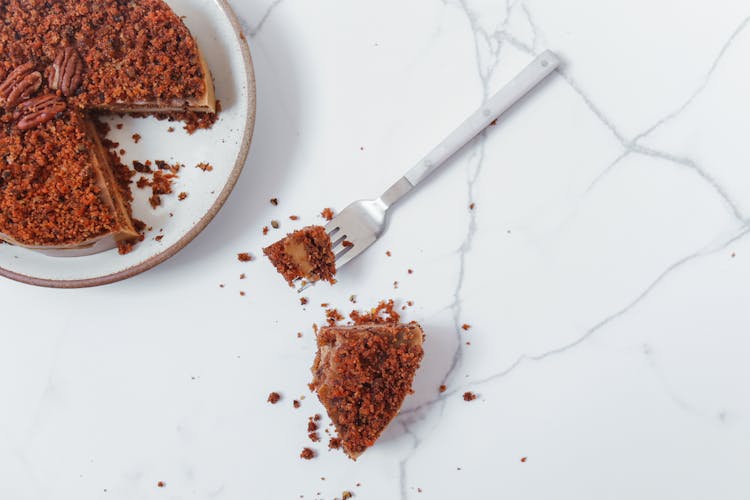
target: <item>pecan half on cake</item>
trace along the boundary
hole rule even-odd
[[[47,251],[55,255],[82,255],[107,250],[139,237],[131,216],[128,172],[118,171],[102,143],[102,138],[91,115],[95,113],[157,113],[187,111],[215,113],[216,107],[212,77],[196,43],[181,19],[161,0],[58,0],[51,2],[20,0],[0,0],[0,113],[0,239],[16,245]]]
[[[372,446],[399,411],[405,398],[411,391],[412,383],[423,356],[423,330],[416,322],[406,324],[392,323],[368,323],[346,326],[328,326],[320,329],[317,339],[318,351],[312,367],[313,380],[309,387],[316,391],[319,399],[326,409],[336,429],[345,453],[355,461],[368,447]]]
[[[335,284],[335,257],[332,251],[331,241],[323,226],[310,226],[289,234],[283,239],[264,249],[264,253],[282,276],[286,279],[290,286],[294,286],[294,280],[303,279],[311,282],[322,280]]]

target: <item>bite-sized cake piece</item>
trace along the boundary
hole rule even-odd
[[[323,226],[309,226],[289,234],[283,239],[264,249],[264,253],[282,276],[286,279],[290,286],[294,286],[294,280],[303,279],[311,282],[322,280],[335,284],[335,257],[332,251],[331,241]]]
[[[411,391],[412,382],[423,356],[423,330],[415,321],[408,324],[390,323],[371,323],[346,326],[329,326],[321,328],[317,336],[318,351],[312,368],[313,380],[310,386],[317,394],[334,424],[344,450],[349,457],[355,460],[369,447],[373,445],[387,426],[398,413],[405,398]]]

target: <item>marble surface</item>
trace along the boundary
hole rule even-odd
[[[0,281],[3,325],[0,336],[0,498],[13,500],[333,498],[350,489],[359,498],[748,499],[747,469],[750,441],[748,277],[750,273],[750,151],[747,138],[750,122],[750,9],[746,1],[546,0],[384,0],[377,2],[277,0],[233,0],[251,42],[258,77],[258,122],[248,165],[229,203],[204,233],[176,257],[140,277],[95,290],[55,291]],[[323,301],[348,311],[352,293],[365,308],[386,297],[415,302],[403,315],[421,322],[428,334],[425,359],[403,411],[377,444],[356,463],[306,438],[306,418],[323,410],[306,386],[315,349],[311,323],[324,321]],[[566,66],[398,208],[382,241],[341,273],[338,286],[315,286],[305,309],[265,261],[237,262],[237,252],[255,253],[283,231],[318,221],[322,207],[343,208],[350,200],[377,195],[533,56],[547,47],[561,54]],[[264,237],[260,230],[276,218],[282,229]],[[318,458],[303,462],[298,453],[309,444]],[[265,403],[270,391],[283,393],[279,405]],[[463,392],[476,391],[478,400],[463,402]],[[291,401],[304,396],[300,410]]]

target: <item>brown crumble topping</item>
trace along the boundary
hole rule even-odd
[[[330,238],[322,226],[309,226],[288,234],[282,239],[263,249],[264,253],[290,286],[294,287],[294,281],[300,279],[312,282],[322,280],[335,284],[335,257],[332,251]]]
[[[328,448],[331,449],[340,449],[341,445],[341,439],[337,437],[333,437],[329,439]]]
[[[475,400],[477,397],[478,396],[474,393],[470,391],[468,391],[463,394],[463,400],[469,402]]]
[[[324,208],[321,213],[321,216],[328,221],[332,220],[334,216],[334,211],[330,208]]]
[[[304,447],[300,455],[301,458],[306,460],[310,460],[314,458],[316,456],[314,450],[310,449],[312,448]]]
[[[315,422],[314,417],[309,417],[308,421],[307,430],[308,433],[314,432],[318,430],[318,426]]]
[[[398,281],[394,281],[393,283],[393,287],[394,289],[398,289],[399,287],[399,283]]]
[[[320,442],[320,440],[321,440],[319,435],[317,432],[313,432],[308,434],[308,438],[313,442]]]
[[[237,257],[240,262],[249,262],[253,260],[254,259],[249,253],[245,252],[237,254]]]
[[[276,404],[281,398],[281,395],[277,392],[271,392],[266,401],[272,404]]]
[[[326,318],[329,325],[334,325],[338,322],[343,320],[345,318],[336,308],[326,310]]]

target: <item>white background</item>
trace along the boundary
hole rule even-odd
[[[258,122],[248,165],[227,205],[206,231],[174,259],[129,281],[97,289],[58,292],[0,281],[0,498],[14,500],[332,498],[349,489],[359,498],[747,499],[750,495],[747,470],[750,441],[748,277],[750,273],[749,204],[750,8],[745,1],[549,0],[493,1],[384,0],[376,2],[281,0],[234,0],[249,38],[257,72]],[[306,418],[323,410],[306,388],[315,347],[311,324],[323,322],[322,301],[349,311],[351,294],[366,308],[387,297],[415,301],[404,317],[421,321],[427,333],[426,355],[404,412],[357,463],[306,439]],[[326,205],[341,210],[350,200],[377,195],[533,56],[549,47],[566,61],[564,69],[397,209],[385,238],[340,274],[337,287],[316,286],[306,309],[263,259],[242,265],[235,254],[259,249],[288,229],[322,221],[317,215]],[[283,228],[263,238],[261,229],[275,218]],[[298,453],[311,444],[319,458],[303,462]],[[275,407],[264,402],[272,390],[284,395]],[[470,404],[460,398],[469,389],[480,395]],[[303,395],[302,408],[292,409],[292,400]]]

